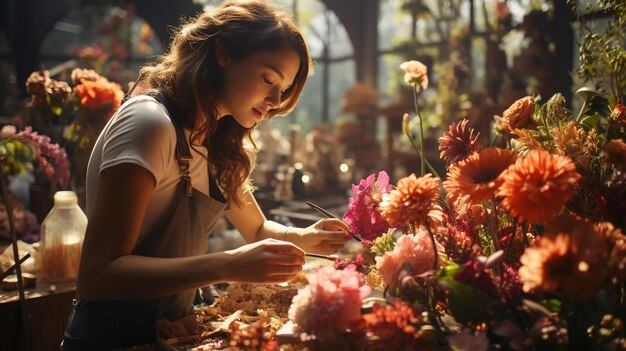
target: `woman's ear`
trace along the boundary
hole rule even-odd
[[[221,68],[225,68],[225,66],[230,62],[229,57],[224,48],[221,42],[222,41],[216,40],[215,46],[215,50],[216,60],[218,64]]]

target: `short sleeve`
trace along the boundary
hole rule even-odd
[[[159,103],[151,97],[142,96],[131,99],[117,112],[104,130],[104,139],[102,151],[102,160],[100,166],[100,172],[107,168],[124,163],[130,163],[138,165],[150,171],[157,182],[165,175],[168,168],[173,159],[176,141],[176,135],[174,127],[164,106]]]

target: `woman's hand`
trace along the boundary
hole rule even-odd
[[[306,228],[289,228],[287,231],[286,239],[294,243],[307,252],[322,254],[332,254],[337,252],[345,245],[345,241],[349,238],[350,229],[346,223],[338,219],[323,219]]]
[[[261,241],[245,245],[233,250],[225,251],[229,258],[224,266],[226,271],[225,279],[229,281],[233,281],[251,283],[263,283],[267,284],[284,282],[293,279],[297,273],[302,270],[302,266],[305,262],[304,256],[305,252],[293,243],[281,241],[273,239],[266,239]]]

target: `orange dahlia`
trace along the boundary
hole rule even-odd
[[[520,259],[522,265],[519,270],[519,275],[525,291],[540,288],[546,291],[553,291],[560,287],[569,294],[587,299],[592,297],[602,285],[607,273],[606,263],[608,258],[605,240],[591,222],[575,219],[569,215],[556,218],[551,224],[549,231],[538,239],[534,246],[526,249]]]
[[[433,202],[439,195],[439,178],[433,176],[429,173],[422,177],[418,178],[413,174],[398,181],[396,188],[388,193],[383,195],[383,201],[379,204],[383,217],[390,225],[405,224],[413,224],[418,225],[428,218],[435,209]]]
[[[486,148],[479,152],[476,152],[464,160],[451,167],[447,175],[447,180],[442,183],[447,192],[448,199],[455,204],[470,203],[478,204],[485,200],[492,198],[495,194],[502,182],[501,175],[517,158],[517,154],[510,150],[498,148]]]
[[[577,171],[574,163],[570,158],[559,155],[551,154],[543,150],[530,150],[526,157],[518,159],[502,176],[503,182],[498,192],[498,196],[503,197],[503,205],[512,215],[530,223],[545,222],[559,212],[567,201],[573,196],[574,187],[581,177]]]
[[[522,128],[526,128],[530,126],[532,122],[531,117],[534,111],[535,107],[535,103],[534,98],[529,95],[514,102],[508,109],[504,111],[502,117],[508,126],[512,129]]]
[[[124,94],[120,85],[113,82],[109,82],[106,78],[102,78],[95,81],[84,80],[82,83],[75,87],[75,91],[80,100],[80,104],[91,111],[95,111],[105,107],[110,108],[110,112],[107,114],[107,118],[111,116],[115,110],[119,107],[124,96]]]

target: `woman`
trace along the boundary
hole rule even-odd
[[[254,200],[248,180],[253,164],[252,156],[246,146],[256,123],[293,110],[309,73],[310,56],[302,35],[286,14],[265,1],[227,1],[223,5],[184,24],[174,35],[169,52],[154,65],[141,68],[139,85],[142,91],[124,103],[105,127],[96,143],[89,162],[87,177],[87,208],[89,223],[85,238],[77,286],[78,299],[65,334],[62,350],[110,349],[150,343],[155,339],[155,321],[161,318],[176,319],[191,313],[195,289],[217,282],[277,283],[289,280],[302,269],[305,252],[334,253],[343,246],[348,227],[340,220],[322,220],[306,228],[292,228],[267,220]],[[225,252],[206,254],[208,234],[222,212],[250,244]]]

